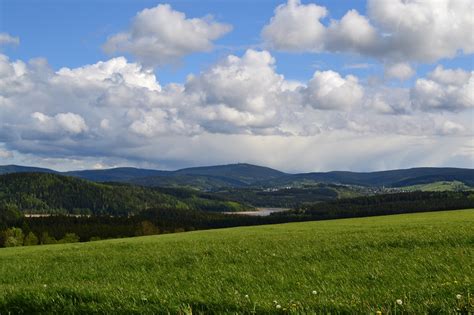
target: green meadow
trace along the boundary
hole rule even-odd
[[[239,313],[364,314],[436,314],[473,312],[474,274],[474,209],[426,213],[235,228],[70,244],[49,245],[0,249],[0,314],[62,313],[160,314]]]

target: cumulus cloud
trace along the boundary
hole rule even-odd
[[[390,64],[385,67],[385,76],[388,78],[393,78],[401,80],[406,80],[412,77],[415,73],[415,72],[412,68],[408,63],[401,62],[401,63]]]
[[[155,7],[141,11],[134,18],[129,30],[110,36],[102,48],[108,53],[112,54],[119,52],[129,53],[136,57],[137,60],[148,66],[155,66],[175,61],[184,56],[193,52],[200,52],[212,50],[213,45],[213,41],[221,37],[233,28],[229,25],[216,22],[209,16],[202,18],[186,18],[184,13],[173,10],[169,4],[161,4]]]
[[[301,5],[299,0],[289,0],[287,4],[279,5],[275,10],[275,14],[272,18],[269,24],[264,27],[262,31],[262,36],[269,45],[274,48],[287,51],[320,51],[323,47],[325,32],[325,26],[319,21],[327,15],[327,9],[321,6],[315,4]]]
[[[232,129],[246,129],[250,132],[276,126],[281,122],[283,112],[282,103],[285,92],[284,77],[276,73],[274,68],[275,60],[268,52],[249,50],[240,58],[232,54],[214,66],[197,76],[190,76],[185,85],[185,93],[190,101],[195,101],[199,108],[192,114],[202,119],[202,123],[211,130],[225,132],[236,132]]]
[[[364,94],[363,87],[359,85],[358,80],[355,76],[349,75],[343,78],[339,73],[332,71],[316,71],[313,76],[304,92],[305,98],[307,103],[317,109],[323,109],[346,110],[353,106],[359,105],[361,102]]]
[[[145,69],[141,66],[135,63],[128,63],[124,57],[117,57],[105,62],[101,61],[95,64],[72,69],[66,68],[61,68],[58,72],[59,76],[73,80],[76,78],[90,82],[97,81],[95,82],[108,81],[113,84],[119,84],[123,83],[126,85],[142,88],[154,91],[160,91],[161,88],[156,79],[155,75],[151,69]]]
[[[442,58],[450,58],[456,56],[460,50],[466,54],[474,53],[474,20],[472,16],[474,9],[474,2],[470,0],[440,0],[434,1],[426,0],[410,1],[398,0],[388,1],[368,0],[368,7],[369,16],[380,28],[381,33],[385,34],[384,38],[386,43],[382,53],[392,58],[399,60],[409,59],[424,62],[433,62]]]
[[[170,167],[189,165],[195,159],[204,164],[244,161],[282,167],[281,161],[291,162],[293,158],[304,165],[328,168],[339,168],[348,160],[320,153],[304,154],[308,147],[319,147],[314,151],[329,150],[331,141],[367,149],[371,145],[380,146],[380,142],[370,139],[391,139],[401,144],[403,140],[419,143],[417,139],[434,137],[433,143],[440,143],[439,137],[464,137],[473,133],[473,127],[468,118],[473,112],[472,106],[463,107],[463,114],[457,113],[461,109],[439,111],[418,104],[431,101],[432,94],[421,95],[404,88],[365,85],[352,75],[345,75],[332,71],[316,71],[311,79],[306,82],[289,81],[277,71],[275,58],[267,51],[248,50],[242,56],[230,55],[199,73],[190,76],[182,83],[174,83],[162,86],[150,70],[120,57],[76,68],[63,68],[57,71],[52,70],[44,59],[35,59],[28,62],[14,61],[0,54],[0,145],[20,156],[46,157],[55,161],[74,161],[78,159],[91,166],[97,163],[122,164],[129,160],[138,165],[152,165],[166,163]],[[473,75],[462,70],[440,68],[420,80],[433,81],[446,91],[460,99]],[[394,152],[402,147],[383,143],[386,149],[381,149],[368,160],[375,161],[377,156]],[[290,148],[284,158],[276,158],[281,147]],[[320,163],[319,159],[335,159],[333,164],[326,160]],[[361,165],[347,164],[356,168]]]
[[[3,32],[4,33],[0,33],[0,46],[3,45],[18,45],[20,44],[20,40],[19,37],[15,37]]]
[[[367,18],[361,15],[355,10],[350,10],[344,15],[340,21],[332,20],[326,31],[326,40],[323,47],[329,51],[344,52],[357,52],[365,54],[369,54],[373,51],[377,49],[377,43],[379,39],[376,29],[371,24]]]
[[[285,51],[310,52],[350,52],[377,58],[385,62],[396,63],[411,61],[430,63],[443,58],[452,58],[460,52],[467,54],[474,53],[474,21],[472,14],[474,7],[474,2],[470,0],[405,1],[401,0],[386,1],[368,0],[368,17],[363,16],[355,10],[350,10],[339,20],[331,20],[329,25],[324,25],[321,21],[328,13],[325,8],[312,4],[302,4],[297,0],[290,0],[286,3],[277,7],[274,15],[262,31],[262,36],[265,43],[272,48]],[[406,70],[404,76],[408,75]]]
[[[50,133],[61,131],[74,135],[87,131],[88,127],[85,122],[83,117],[79,115],[70,112],[66,113],[58,113],[53,118],[40,112],[35,112],[30,115],[33,119],[33,123],[37,125],[39,131],[42,131]]]
[[[469,72],[459,69],[445,69],[441,66],[437,66],[435,70],[429,74],[427,78],[423,78],[417,79],[414,86],[411,90],[411,98],[414,106],[420,109],[430,111],[442,110],[449,111],[458,111],[470,108],[474,108],[474,71]]]
[[[409,89],[405,88],[399,88],[383,86],[375,86],[377,87],[368,88],[367,91],[365,101],[365,106],[378,113],[383,114],[407,114],[413,111],[412,104],[410,97]]]

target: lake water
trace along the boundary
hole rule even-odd
[[[271,213],[280,212],[291,210],[288,208],[257,208],[257,211],[253,211],[233,212],[225,212],[228,214],[247,215],[250,216],[269,216]]]

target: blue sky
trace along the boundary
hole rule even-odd
[[[69,1],[52,0],[38,1],[1,0],[1,7],[0,30],[21,37],[21,44],[17,47],[8,47],[7,52],[10,57],[25,60],[37,57],[45,57],[54,69],[65,67],[77,67],[109,58],[100,48],[109,35],[125,29],[138,11],[155,6],[159,3],[169,3],[176,10],[186,13],[187,17],[201,17],[211,14],[219,21],[232,24],[234,28],[231,33],[216,41],[216,50],[210,53],[199,53],[188,56],[178,65],[164,66],[156,72],[161,82],[182,82],[189,73],[196,73],[212,64],[219,58],[229,53],[242,54],[246,48],[261,45],[260,31],[271,17],[276,6],[284,2],[280,1],[170,1],[164,2],[154,1],[130,0],[108,1],[103,0]],[[306,80],[311,77],[317,66],[323,69],[338,69],[344,72],[356,73],[363,76],[381,70],[373,61],[353,55],[326,54],[318,55],[302,53],[296,54],[276,53],[277,65],[279,71],[292,80]],[[366,7],[365,1],[336,1],[318,1],[317,4],[330,8],[330,15],[325,19],[326,23],[331,18],[340,19],[349,9],[355,9],[364,15]],[[366,62],[373,63],[372,69],[347,69],[343,66]]]
[[[0,120],[0,163],[32,164],[64,169],[134,165],[169,169],[195,165],[246,162],[269,165],[289,171],[329,170],[335,169],[368,170],[418,166],[473,166],[473,111],[472,78],[474,46],[472,0],[406,1],[397,0],[319,1],[144,1],[140,0],[100,1],[0,0],[0,54],[5,74],[0,73]],[[290,143],[296,154],[285,154],[280,158],[262,156],[262,152],[278,152]],[[169,36],[169,23],[181,23],[188,25]],[[190,19],[195,19],[207,33],[194,29]],[[242,156],[239,152],[250,148],[256,151]],[[227,146],[229,141],[235,141],[237,151]],[[341,146],[348,148],[347,157],[342,157]],[[156,44],[144,46],[142,40],[151,40]],[[175,56],[162,52],[168,48],[176,52]],[[454,152],[442,152],[440,147],[450,147]],[[321,146],[332,155],[313,149]],[[122,148],[116,147],[119,140],[126,141]],[[169,148],[173,142],[181,149]]]
[[[183,12],[189,17],[201,17],[211,14],[219,21],[232,24],[234,28],[231,33],[216,41],[216,49],[209,53],[197,53],[186,57],[177,65],[164,66],[156,71],[161,83],[182,82],[189,73],[196,73],[213,64],[216,60],[229,53],[240,54],[247,48],[261,45],[260,30],[270,19],[276,6],[285,2],[264,0],[254,1],[249,0],[241,1],[230,0],[200,1],[193,0],[169,1],[117,0],[119,1],[103,0],[70,1],[50,0],[1,0],[0,30],[21,37],[21,45],[17,47],[9,47],[5,49],[10,57],[25,60],[38,57],[45,57],[54,69],[65,67],[77,67],[109,58],[100,48],[109,35],[125,29],[138,11],[155,6],[160,3],[170,3],[175,10]],[[379,73],[383,70],[378,63],[371,58],[352,54],[310,54],[302,52],[297,54],[277,53],[273,54],[278,61],[278,70],[291,80],[306,80],[311,77],[315,69],[337,69],[343,73],[354,73],[362,77]],[[366,15],[366,0],[325,1],[314,2],[329,9],[329,15],[323,20],[327,25],[330,19],[340,19],[350,8]],[[446,59],[439,62],[447,67],[458,67],[474,69],[474,62],[471,56],[460,56],[454,59]],[[433,69],[437,63],[419,64],[418,73],[422,75]],[[369,63],[371,68],[359,69],[346,67],[350,65]]]

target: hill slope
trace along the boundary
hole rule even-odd
[[[278,178],[287,174],[270,168],[243,163],[235,164],[189,168],[183,169],[156,176],[146,177],[134,179],[129,182],[146,186],[166,186],[170,187],[177,186],[184,186],[207,190],[211,190],[226,187],[235,187],[239,188],[246,187],[260,181],[265,181]]]
[[[49,169],[45,168],[31,167],[26,166],[10,165],[2,165],[4,166],[0,166],[0,175],[6,174],[17,173],[24,173],[28,172],[30,173],[34,172],[39,173],[59,173],[59,172]]]
[[[173,191],[165,192],[154,189],[122,184],[123,185],[102,184],[71,177],[54,174],[40,173],[14,173],[0,176],[0,206],[8,204],[16,206],[20,211],[27,213],[69,213],[107,215],[131,215],[150,208],[170,208],[223,211],[238,211],[245,208],[236,202],[208,198],[192,191]]]
[[[208,176],[231,179],[247,184],[251,184],[257,181],[267,180],[277,178],[287,174],[267,167],[258,166],[244,163],[240,163],[238,164],[233,164],[216,166],[200,167],[182,169],[174,172],[174,174],[185,175],[193,175]]]
[[[62,174],[81,178],[93,181],[104,182],[126,182],[138,178],[154,176],[165,175],[169,173],[168,171],[153,170],[147,169],[143,169],[127,167],[121,168],[116,168],[100,170],[90,170],[63,172]]]
[[[297,174],[288,174],[271,168],[241,163],[235,164],[189,168],[173,171],[166,171],[131,168],[118,168],[102,170],[90,170],[66,172],[62,173],[47,169],[25,167],[12,165],[0,166],[0,174],[23,172],[31,172],[54,173],[77,177],[99,182],[124,182],[146,186],[177,187],[186,187],[207,190],[214,190],[222,188],[265,187],[301,187],[307,184],[313,185],[317,183],[336,183],[348,185],[357,185],[371,187],[402,187],[426,184],[443,181],[457,181],[469,186],[474,186],[474,169],[448,168],[417,168],[364,173],[354,172],[340,172],[342,171]]]
[[[13,310],[25,313],[100,313],[139,314],[191,312],[218,313],[275,313],[289,311],[304,313],[374,313],[379,310],[384,314],[448,313],[457,308],[466,313],[473,310],[467,299],[468,293],[474,290],[473,274],[474,246],[472,242],[472,227],[474,223],[474,210],[442,212],[391,216],[372,218],[326,221],[216,230],[75,244],[0,249],[0,292],[0,314]]]
[[[274,180],[260,182],[266,186],[277,186],[292,185],[296,183],[321,182],[326,183],[337,183],[353,185],[372,186],[378,186],[399,187],[416,185],[442,181],[459,181],[469,185],[474,186],[474,169],[450,168],[413,168],[409,169],[394,170],[374,172],[344,172],[340,171],[316,173],[307,173],[283,176]]]

